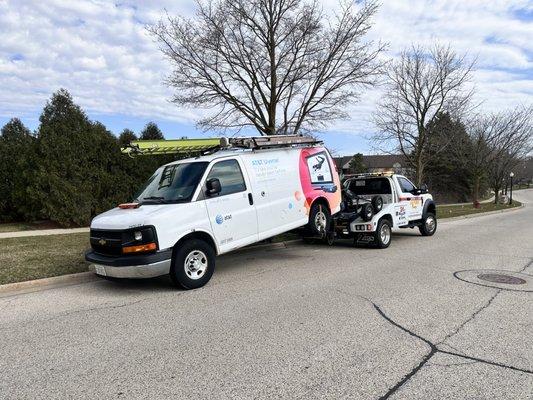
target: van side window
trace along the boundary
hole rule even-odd
[[[416,189],[414,185],[408,180],[405,178],[400,177],[399,176],[398,181],[402,190],[402,192],[407,193],[409,193]]]
[[[218,178],[220,181],[222,190],[219,195],[220,196],[241,192],[246,190],[246,185],[243,177],[242,172],[237,160],[234,159],[230,160],[226,160],[218,162],[214,165],[208,175],[207,180],[214,178]]]
[[[333,179],[328,158],[325,152],[321,152],[307,157],[307,164],[311,179],[311,184],[329,183],[333,182]]]

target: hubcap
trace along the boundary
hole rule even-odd
[[[322,211],[318,211],[315,217],[315,227],[316,225],[318,231],[320,232],[324,232],[326,229],[326,225],[327,221],[325,213]]]
[[[428,232],[433,232],[435,228],[435,221],[434,217],[431,216],[426,219],[426,228]]]
[[[390,240],[391,236],[391,230],[388,224],[383,224],[380,230],[380,238],[382,243],[384,244],[388,244]]]
[[[208,262],[205,253],[199,250],[194,250],[189,253],[185,259],[184,265],[184,269],[187,276],[191,279],[195,280],[199,279],[204,276],[208,266]]]

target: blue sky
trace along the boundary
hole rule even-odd
[[[31,1],[27,0],[0,0],[0,126],[13,117],[19,117],[32,129],[37,128],[40,110],[52,93],[62,87],[70,91],[76,102],[84,108],[91,119],[100,121],[116,134],[126,127],[138,132],[149,121],[156,121],[168,138],[214,136],[196,130],[195,123],[207,110],[179,109],[169,101],[173,92],[162,83],[170,71],[170,65],[162,58],[157,45],[145,32],[144,25],[158,21],[165,8],[172,14],[191,16],[194,11],[194,0],[113,1],[85,0],[69,1],[63,0]],[[478,59],[474,80],[479,111],[496,111],[533,103],[533,4],[532,0],[500,1],[470,0],[395,0],[383,2],[368,39],[386,41],[389,45],[386,57],[395,58],[401,49],[415,43],[427,45],[436,41],[452,45],[457,51]],[[367,137],[375,130],[370,118],[381,95],[381,88],[374,88],[363,93],[359,102],[349,106],[350,119],[336,122],[319,134],[339,154],[352,154],[359,151],[367,153],[374,151]],[[322,0],[325,10],[334,10],[338,2],[334,0]]]

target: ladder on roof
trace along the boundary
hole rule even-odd
[[[218,151],[222,149],[239,148],[256,150],[260,149],[290,147],[301,146],[309,146],[322,144],[322,141],[309,137],[297,135],[278,135],[274,136],[249,137],[235,138],[231,138],[189,139],[165,140],[136,140],[121,149],[122,153],[132,156],[141,155],[152,155],[175,154],[179,156],[189,156],[207,154]]]

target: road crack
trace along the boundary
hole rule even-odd
[[[444,350],[438,347],[442,344],[451,347],[443,342],[446,338],[454,335],[468,323],[474,319],[478,314],[489,306],[500,291],[493,295],[486,304],[476,311],[462,324],[453,332],[440,342],[436,344],[405,327],[395,321],[390,317],[375,303],[371,300],[363,296],[356,296],[370,303],[383,319],[396,328],[401,330],[417,340],[421,341],[429,347],[430,351],[423,357],[419,363],[415,366],[382,396],[379,397],[378,400],[384,400],[388,399],[393,395],[424,367],[433,356],[440,353],[461,358],[470,361],[467,363],[463,363],[463,365],[476,363],[480,363],[503,368],[522,373],[533,374],[533,370],[525,369],[497,362],[450,351]]]
[[[478,314],[479,314],[490,306],[496,297],[501,293],[501,289],[497,289],[497,292],[489,298],[485,305],[484,305],[476,311],[466,320],[458,326],[455,330],[450,333],[447,334],[441,341],[437,343],[437,345],[441,345],[442,344],[447,340],[459,333],[465,326],[476,318]]]

